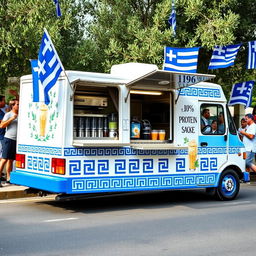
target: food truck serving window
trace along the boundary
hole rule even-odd
[[[140,141],[141,143],[146,142],[150,143],[155,142],[167,142],[170,138],[170,121],[171,117],[170,108],[172,98],[172,94],[169,92],[160,91],[136,90],[131,90],[130,98],[131,128],[131,132],[130,137],[133,142]]]
[[[118,140],[119,133],[118,132],[119,124],[118,120],[119,106],[118,98],[119,96],[119,92],[117,87],[91,86],[77,86],[74,97],[74,119],[73,134],[73,138],[77,140]]]

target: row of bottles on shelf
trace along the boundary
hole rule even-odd
[[[91,115],[77,116],[74,117],[74,137],[79,138],[102,138],[107,137],[115,139],[118,137],[118,125],[117,116],[114,112],[109,115],[95,116]],[[165,130],[152,130],[151,124],[148,120],[144,120],[140,121],[136,117],[131,120],[131,136],[130,134],[131,139],[157,140],[165,140]]]
[[[104,137],[117,138],[118,136],[118,132],[117,117],[115,113],[113,113],[108,116],[103,116],[105,115],[99,116],[75,116],[74,119],[74,125],[73,129],[74,133],[74,137],[84,138],[100,138]]]

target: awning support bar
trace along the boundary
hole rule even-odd
[[[125,103],[127,103],[128,97],[129,97],[131,88],[129,88],[128,91],[127,96],[125,98]]]
[[[175,101],[175,105],[176,105],[180,95],[181,89],[178,89],[179,92],[178,93],[177,99]]]

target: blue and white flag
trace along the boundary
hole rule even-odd
[[[36,59],[32,59],[34,60],[30,60],[32,71],[33,87],[33,102],[39,102],[39,89],[38,72],[38,60]]]
[[[40,48],[38,56],[38,83],[39,91],[38,89],[39,97],[39,102],[44,101],[47,106],[50,102],[49,94],[48,93],[51,88],[55,85],[57,81],[59,76],[64,69],[52,42],[49,35],[48,34],[46,29],[45,29]],[[42,93],[39,92],[44,92],[42,96]]]
[[[176,12],[174,0],[172,2],[172,8],[171,13],[169,17],[168,22],[170,25],[172,27],[174,36],[176,35]]]
[[[248,56],[247,69],[256,69],[256,41],[250,41],[252,42],[248,42]]]
[[[164,70],[181,72],[185,72],[196,73],[197,69],[198,55],[200,47],[187,48],[183,48],[165,47],[164,54],[164,63],[163,68]]]
[[[225,68],[233,65],[239,49],[241,45],[242,44],[236,44],[238,45],[219,46],[215,46],[213,52],[212,56],[208,69],[212,69]]]
[[[59,0],[54,0],[54,1],[56,8],[56,13],[57,17],[61,17],[62,16],[60,7]]]
[[[255,81],[248,81],[246,82],[245,82],[234,84],[232,90],[229,103],[228,105],[232,105],[241,104],[245,106],[246,107],[250,107],[252,99],[252,89],[254,85]]]

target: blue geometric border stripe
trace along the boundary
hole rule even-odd
[[[187,149],[159,150],[142,150],[134,149],[130,147],[111,147],[113,148],[107,147],[98,147],[96,148],[64,148],[64,156],[119,156],[140,155],[142,156],[147,155],[187,155],[188,153]]]
[[[220,90],[218,89],[199,88],[197,87],[185,87],[187,88],[182,88],[180,91],[180,96],[189,96],[198,97],[215,98],[220,98],[221,96]]]
[[[69,193],[80,193],[87,192],[91,193],[98,192],[104,192],[127,191],[142,190],[161,189],[165,189],[194,188],[204,186],[204,187],[211,186],[216,186],[218,179],[217,179],[219,174],[215,173],[209,174],[193,174],[175,175],[141,176],[117,177],[111,177],[89,178],[76,178],[69,180],[70,184],[69,186],[70,190]]]
[[[106,147],[80,148],[68,147],[64,148],[58,147],[48,147],[42,146],[28,145],[18,144],[18,153],[28,153],[41,154],[61,156],[64,150],[64,156],[133,156],[155,156],[159,155],[166,156],[180,156],[189,154],[187,149],[181,149],[159,150],[144,150],[134,149],[130,147]],[[198,155],[213,154],[226,154],[227,147],[198,147]],[[229,154],[236,154],[241,151],[241,147],[229,147]]]
[[[21,153],[32,153],[39,154],[56,155],[61,156],[62,154],[62,148],[60,147],[48,147],[42,146],[26,145],[18,144],[18,152]]]
[[[187,155],[189,150],[185,149],[162,150],[139,150],[128,147],[100,148],[96,147],[98,148],[64,148],[64,156],[130,156],[134,155],[141,156],[148,156],[159,155],[168,156],[175,155],[173,156],[183,155]],[[198,147],[198,155],[213,154],[226,154],[227,152],[227,147]],[[229,147],[229,154],[236,154],[240,152],[241,148],[242,147]]]

